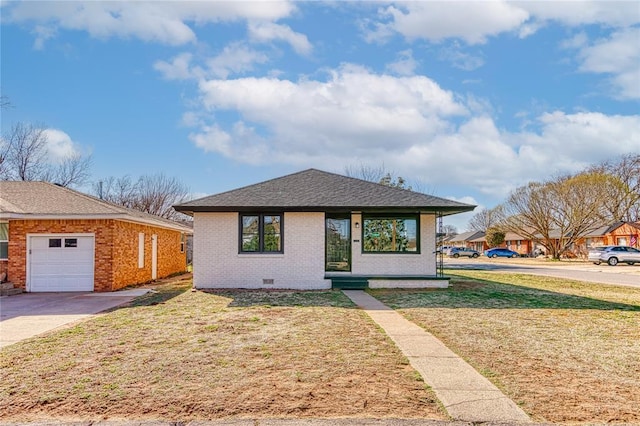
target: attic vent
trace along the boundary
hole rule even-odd
[[[263,284],[264,285],[273,285],[274,283],[274,279],[264,279],[262,280]]]

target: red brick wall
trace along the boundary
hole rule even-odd
[[[9,248],[8,279],[19,287],[26,288],[26,234],[49,233],[91,233],[95,235],[94,289],[99,292],[115,290],[126,286],[151,280],[151,234],[158,234],[158,278],[186,270],[186,253],[180,253],[180,232],[109,219],[107,220],[11,220],[9,224]],[[138,232],[145,232],[145,268],[138,269]]]
[[[114,270],[114,278],[113,289],[118,289],[134,283],[148,282],[152,279],[152,235],[157,235],[157,277],[160,278],[186,270],[186,252],[180,253],[181,232],[174,231],[135,223],[117,221],[115,227],[114,236],[115,240],[113,256],[114,262],[117,266]],[[144,268],[138,268],[138,244],[140,232],[144,233]]]
[[[110,291],[113,277],[112,247],[114,220],[10,220],[9,225],[9,279],[18,287],[26,288],[26,266],[27,234],[48,233],[93,233],[95,237],[95,260],[94,275],[95,291]]]

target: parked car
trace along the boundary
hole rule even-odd
[[[502,257],[506,257],[513,258],[520,257],[520,254],[518,252],[505,248],[493,248],[485,251],[484,254],[488,257],[493,258]]]
[[[476,258],[480,256],[479,252],[473,249],[464,247],[454,247],[449,250],[448,255],[449,256],[455,258],[457,258],[461,256],[466,256],[470,258]]]
[[[446,255],[448,252],[452,247],[453,246],[441,246],[443,247],[439,247],[436,249],[436,253],[440,253],[440,252]]]
[[[625,263],[632,265],[636,263],[640,263],[640,250],[631,247],[623,246],[602,246],[604,247],[599,247],[589,250],[588,259],[597,265],[605,261],[609,266],[614,266],[620,263]]]

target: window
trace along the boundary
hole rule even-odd
[[[185,234],[183,233],[181,233],[180,246],[180,253],[184,253],[185,249]]]
[[[8,223],[0,223],[0,259],[8,259]]]
[[[144,268],[144,261],[145,241],[145,234],[142,232],[140,232],[138,238],[138,268]]]
[[[418,237],[419,233],[417,216],[380,216],[376,217],[365,217],[363,221],[363,252],[367,253],[419,253],[419,242]]]
[[[77,246],[78,241],[77,238],[65,238],[65,242],[64,247],[67,248],[76,248]]]
[[[61,238],[50,238],[49,241],[49,248],[57,248],[62,247],[62,242]]]
[[[240,214],[240,252],[245,253],[283,253],[283,222],[281,214]]]

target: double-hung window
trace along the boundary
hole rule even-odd
[[[283,215],[270,213],[256,214],[240,214],[240,246],[239,251],[242,253],[283,253]]]
[[[419,216],[415,215],[383,215],[379,216],[374,216],[364,217],[363,224],[363,240],[362,251],[365,253],[419,253]]]
[[[8,223],[0,223],[0,259],[8,259],[8,239],[9,241],[8,234],[9,232]]]

